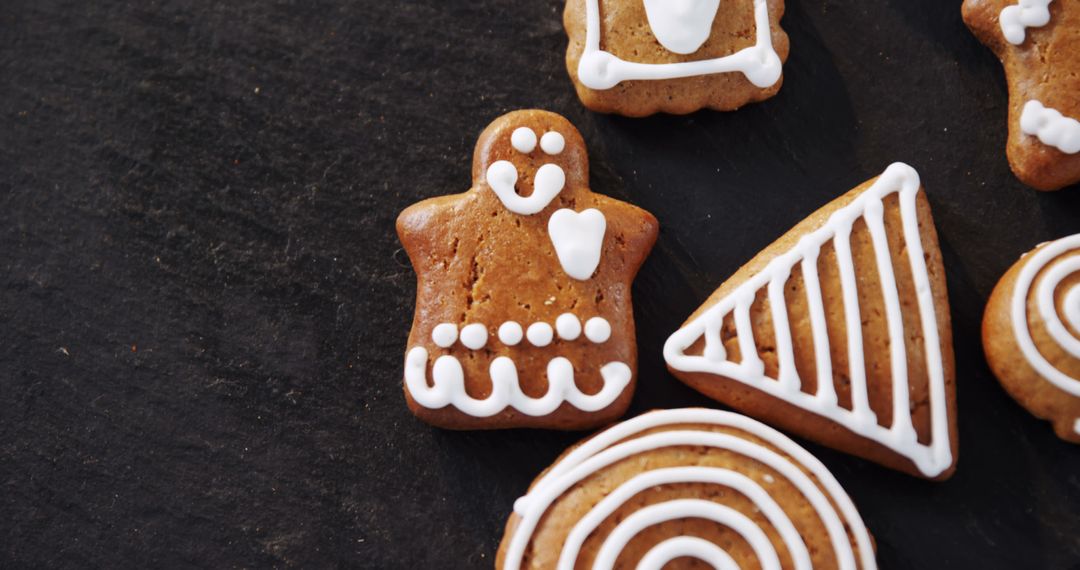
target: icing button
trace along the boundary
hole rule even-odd
[[[606,342],[610,337],[612,332],[610,323],[605,319],[601,317],[592,317],[586,322],[584,330],[586,337],[591,341],[598,344]]]
[[[487,341],[488,335],[487,329],[483,324],[475,323],[466,326],[462,329],[460,335],[462,344],[468,348],[473,350],[477,350],[484,347]]]
[[[551,325],[541,322],[537,322],[529,326],[526,333],[526,336],[530,343],[538,347],[545,347],[551,344],[554,334]]]
[[[571,341],[575,340],[582,334],[582,326],[580,320],[574,315],[570,313],[564,313],[556,319],[555,328],[560,338],[564,340]]]
[[[500,341],[507,346],[514,346],[520,343],[524,335],[524,333],[521,325],[513,321],[507,321],[500,326],[498,330],[498,336]]]
[[[447,348],[453,345],[458,337],[458,331],[456,326],[451,323],[441,323],[434,328],[431,335],[433,343],[442,348]]]

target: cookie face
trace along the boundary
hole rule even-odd
[[[1080,182],[1080,4],[1070,0],[964,0],[963,19],[979,40],[993,50],[1004,66],[1009,90],[1009,132],[1007,152],[1012,169],[1022,182],[1039,190],[1055,190]]]
[[[621,416],[629,404],[635,384],[636,348],[630,284],[657,237],[658,224],[652,215],[639,208],[589,191],[587,152],[579,132],[563,117],[544,111],[518,111],[497,119],[480,136],[473,159],[473,187],[466,193],[430,199],[407,208],[398,218],[397,231],[417,274],[416,310],[405,360],[405,396],[412,412],[433,425],[458,429],[529,427],[577,429],[604,424]]]
[[[777,94],[782,82],[782,66],[788,55],[788,37],[778,24],[785,10],[783,0],[567,0],[563,21],[569,37],[567,67],[582,102],[593,111],[643,117],[658,112],[685,114],[704,108],[734,110],[750,102],[760,101]]]
[[[1042,245],[1025,255],[1004,275],[995,288],[986,307],[983,325],[984,351],[991,369],[1013,398],[1037,417],[1050,421],[1059,438],[1080,444],[1080,233]]]
[[[502,570],[529,568],[640,568],[658,570],[677,558],[723,569],[757,567],[768,569],[876,568],[872,540],[855,506],[833,476],[817,459],[782,434],[748,417],[718,410],[682,409],[651,412],[617,425],[573,447],[533,483],[527,495],[517,500],[498,553],[496,567]]]
[[[665,344],[664,356],[672,373],[691,387],[744,413],[820,443],[921,477],[943,479],[954,471],[956,452],[955,380],[948,304],[941,258],[931,214],[916,171],[897,162],[876,179],[867,182],[819,210],[759,254],[719,288]]]

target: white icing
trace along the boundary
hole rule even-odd
[[[442,323],[434,327],[432,334],[432,341],[438,346],[442,348],[447,348],[453,345],[456,341],[458,337],[458,331],[457,326],[451,323]]]
[[[1015,45],[1020,45],[1026,40],[1026,28],[1034,28],[1044,26],[1050,22],[1051,16],[1049,10],[1049,5],[1052,0],[1019,0],[1019,4],[1006,7],[1001,11],[999,19],[1003,35],[1008,42]]]
[[[577,280],[588,280],[598,267],[601,258],[603,239],[606,229],[606,218],[599,210],[591,208],[579,213],[564,208],[556,211],[550,218],[548,224],[549,235],[563,270],[571,277]]]
[[[512,132],[511,139],[512,147],[520,153],[529,154],[536,148],[537,142],[537,135],[533,130],[527,127],[519,127]]]
[[[555,501],[576,485],[606,467],[643,452],[672,447],[698,446],[729,451],[764,466],[788,480],[806,499],[824,525],[839,569],[876,568],[870,537],[854,505],[829,471],[813,456],[784,435],[750,418],[729,412],[703,409],[682,409],[651,412],[615,426],[587,440],[567,454],[533,485],[528,494],[515,502],[515,512],[521,517],[507,545],[504,569],[518,569],[538,523]],[[780,536],[797,570],[810,568],[811,560],[807,547],[788,516],[769,494],[752,479],[729,469],[695,466],[657,468],[636,476],[613,489],[572,527],[559,555],[558,570],[574,569],[583,541],[617,509],[643,491],[660,485],[693,482],[720,485],[744,496],[751,501]],[[706,518],[733,529],[749,542],[763,568],[779,568],[776,549],[753,521],[725,506],[698,499],[677,499],[641,508],[621,522],[603,541],[593,568],[611,568],[624,546],[643,529],[664,521],[688,518]],[[732,568],[733,561],[722,550],[690,536],[661,542],[644,556],[638,568],[657,569],[678,556],[692,556],[719,568]],[[656,427],[695,424],[730,427],[745,432],[768,444],[771,448],[737,435],[688,428],[638,435]]]
[[[473,350],[478,350],[486,345],[488,337],[488,331],[484,325],[477,323],[473,323],[462,328],[460,335],[461,343],[466,347]]]
[[[500,341],[507,346],[515,346],[520,343],[524,335],[523,327],[518,323],[513,321],[506,321],[498,328],[498,336]]]
[[[546,347],[552,343],[554,335],[551,325],[541,322],[537,322],[529,326],[526,333],[526,336],[530,343],[538,347]]]
[[[539,398],[530,397],[521,391],[516,366],[510,358],[503,356],[492,361],[489,370],[492,387],[490,395],[482,400],[469,396],[465,390],[463,370],[459,361],[452,356],[444,355],[436,359],[432,367],[432,385],[428,384],[426,373],[428,353],[424,347],[415,347],[407,353],[405,369],[406,387],[415,402],[426,408],[437,409],[451,405],[466,414],[476,417],[490,417],[510,407],[530,416],[543,416],[552,413],[565,402],[583,411],[592,412],[604,409],[616,400],[630,382],[631,370],[625,363],[610,362],[599,369],[604,385],[598,393],[590,395],[582,393],[575,384],[573,366],[567,358],[557,357],[549,361],[547,369],[548,389],[545,395]]]
[[[605,342],[610,338],[612,331],[610,323],[602,317],[592,317],[586,321],[584,330],[586,338],[594,343],[601,344]]]
[[[546,133],[541,137],[540,142],[541,149],[548,155],[557,155],[561,154],[565,147],[565,139],[562,134],[554,131],[551,131]]]
[[[1054,300],[1055,292],[1066,278],[1080,271],[1080,233],[1046,244],[1027,259],[1016,280],[1010,308],[1010,314],[1015,338],[1022,354],[1032,368],[1042,377],[1058,388],[1075,397],[1080,397],[1080,379],[1074,378],[1057,368],[1045,358],[1036,346],[1029,329],[1028,299],[1034,294],[1038,314],[1052,340],[1072,358],[1080,358],[1080,340],[1072,335],[1061,321],[1055,309]],[[1075,306],[1080,298],[1080,285],[1075,285],[1065,294],[1065,307],[1066,319],[1072,323],[1080,320],[1080,307]],[[1032,291],[1035,280],[1052,261],[1053,266],[1040,277],[1037,288]]]
[[[565,313],[556,318],[555,328],[560,338],[564,340],[571,341],[575,340],[582,334],[582,325],[579,319],[574,315],[570,313]]]
[[[1075,433],[1080,434],[1080,418],[1075,421],[1074,427],[1074,431]]]
[[[490,165],[486,173],[486,181],[507,209],[517,214],[524,215],[532,215],[540,212],[559,194],[565,185],[565,174],[562,168],[554,164],[546,164],[540,167],[535,175],[533,192],[529,197],[524,197],[517,193],[515,187],[518,177],[517,168],[509,161],[501,160]]]
[[[712,59],[684,62],[652,64],[627,61],[601,49],[600,11],[599,0],[586,0],[586,38],[585,47],[577,69],[578,79],[587,87],[598,90],[610,89],[622,81],[629,80],[659,80],[731,72],[740,72],[754,85],[761,88],[772,86],[780,79],[782,72],[782,62],[773,47],[766,0],[754,0],[754,10],[756,41],[755,45],[726,56]]]
[[[738,511],[726,506],[700,499],[680,499],[641,508],[619,523],[603,543],[594,562],[594,568],[605,569],[614,568],[617,557],[633,537],[648,527],[668,521],[689,518],[698,518],[708,520],[732,529],[748,542],[763,570],[780,570],[781,566],[778,553],[763,530],[749,518]],[[807,570],[811,567],[803,566]]]
[[[846,206],[834,212],[820,228],[802,237],[793,248],[773,259],[768,265],[668,339],[663,352],[670,367],[685,372],[702,372],[730,378],[837,423],[908,458],[927,477],[937,476],[952,464],[943,362],[932,291],[923,252],[915,203],[920,186],[919,175],[909,166],[898,163],[891,165],[872,186]],[[893,423],[888,427],[880,426],[868,403],[856,274],[850,252],[850,234],[853,223],[862,218],[869,229],[878,267],[890,341]],[[931,438],[929,446],[919,443],[909,411],[907,364],[901,307],[884,228],[882,199],[892,194],[898,194],[904,241],[915,287],[928,377]],[[822,247],[831,241],[836,254],[846,326],[852,409],[848,410],[837,405],[824,309],[817,268],[817,257]],[[794,367],[783,289],[794,267],[800,265],[806,286],[808,312],[816,360],[817,395],[800,391],[801,382]],[[776,347],[780,370],[778,379],[769,378],[758,355],[748,311],[758,291],[769,290],[774,322],[778,330]],[[742,360],[739,364],[728,359],[719,333],[725,317],[733,312]],[[706,342],[703,356],[688,355],[685,351],[702,337]]]
[[[1044,144],[1054,147],[1066,154],[1075,154],[1080,152],[1080,120],[1065,116],[1055,109],[1046,107],[1040,102],[1036,100],[1030,100],[1024,106],[1020,121],[1021,130],[1024,134],[1035,136]]]
[[[649,25],[658,41],[669,51],[680,54],[689,54],[698,50],[708,38],[719,6],[719,0],[643,0]]]
[[[642,558],[637,566],[637,570],[660,570],[674,559],[684,557],[691,557],[702,561],[717,570],[740,570],[737,562],[726,552],[719,547],[702,539],[691,536],[678,536],[666,540],[658,544],[647,552]]]
[[[789,517],[764,489],[746,476],[731,470],[711,467],[678,467],[657,469],[638,475],[624,483],[609,494],[578,522],[572,529],[565,542],[560,558],[569,566],[576,559],[585,540],[601,523],[621,506],[638,494],[658,486],[682,483],[702,483],[728,487],[749,498],[777,530],[796,563],[796,568],[810,568],[810,556],[806,546]],[[688,518],[690,509],[674,509],[675,518]],[[652,519],[647,526],[657,524],[660,520]],[[769,544],[768,548],[775,556],[775,550]]]

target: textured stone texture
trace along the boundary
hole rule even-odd
[[[882,567],[1066,567],[1080,559],[1080,455],[1012,400],[991,376],[981,356],[979,325],[986,297],[1005,270],[1035,243],[1077,231],[1080,193],[1035,194],[1013,178],[1003,153],[1007,101],[1000,63],[964,28],[957,3],[926,0],[788,2],[784,23],[793,44],[781,93],[737,112],[631,120],[595,115],[580,107],[564,66],[566,44],[559,1],[257,2],[7,0],[0,3],[0,544],[0,567],[490,567],[512,502],[580,434],[537,432],[450,433],[414,420],[401,393],[401,365],[413,307],[414,275],[394,232],[394,219],[407,205],[469,184],[473,143],[490,120],[513,108],[544,107],[569,117],[589,144],[593,190],[653,211],[664,230],[635,284],[640,380],[631,411],[710,403],[666,374],[660,352],[665,337],[741,264],[813,210],[900,159],[921,171],[941,239],[954,320],[962,456],[956,475],[943,485],[923,481],[810,445],[843,483],[876,535]]]

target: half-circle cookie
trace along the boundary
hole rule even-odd
[[[497,556],[496,569],[634,568],[655,570],[685,566],[666,565],[675,559],[684,564],[702,562],[720,569],[755,567],[767,569],[876,568],[873,541],[852,501],[823,464],[787,437],[751,418],[730,412],[702,409],[680,409],[649,412],[610,428],[570,449],[535,481],[527,494],[516,502]]]

